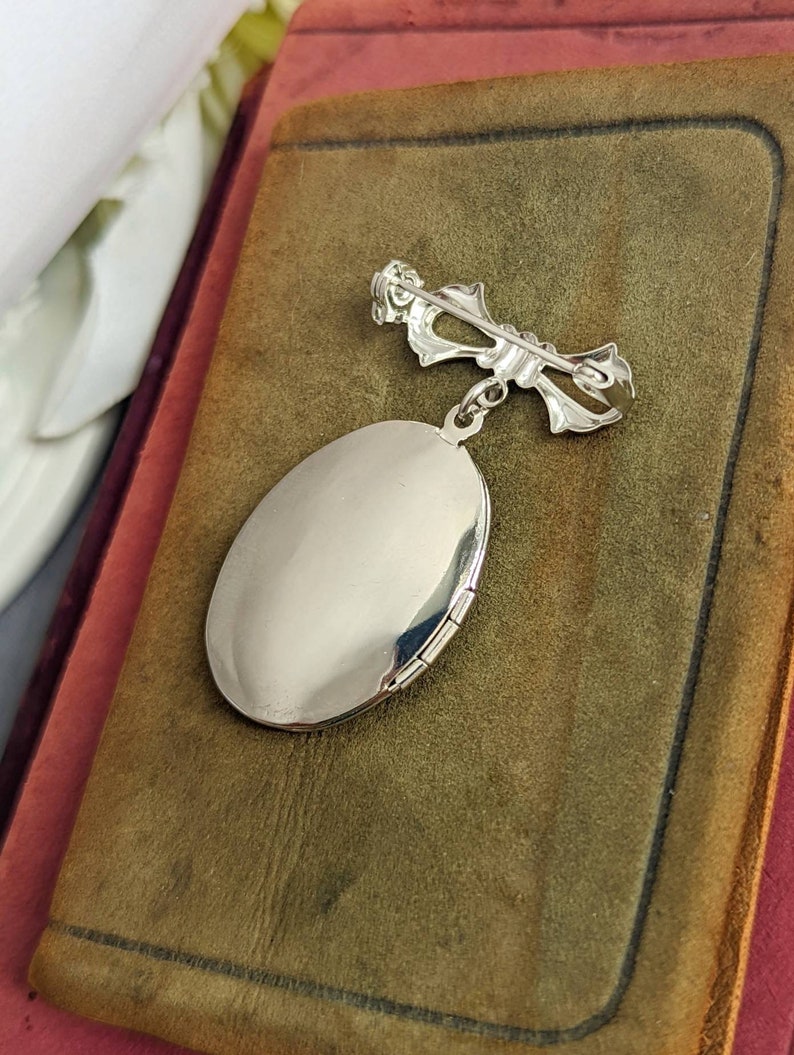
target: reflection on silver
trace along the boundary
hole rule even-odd
[[[263,724],[295,730],[318,728],[344,720],[394,693],[427,669],[456,632],[474,598],[488,537],[489,499],[485,482],[467,451],[428,424],[388,420],[341,437],[303,461],[270,491],[246,522],[226,558],[211,601],[205,632],[212,675],[225,698],[240,712]]]
[[[371,283],[373,319],[378,323],[406,323],[408,332],[408,343],[417,354],[421,365],[426,366],[452,359],[471,358],[504,382],[514,381],[520,389],[537,389],[547,405],[551,432],[589,432],[620,421],[633,405],[635,393],[630,365],[617,352],[617,346],[612,342],[585,353],[562,355],[550,342],[540,342],[532,332],[520,332],[511,324],[497,324],[487,311],[483,283],[466,286],[454,283],[429,293],[418,274],[405,262],[393,259],[382,271],[375,273]],[[490,346],[471,345],[442,338],[434,329],[435,321],[445,313],[468,324],[493,341]],[[546,374],[549,369],[569,374],[577,388],[608,409],[597,412],[567,393]]]

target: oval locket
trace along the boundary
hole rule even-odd
[[[410,683],[433,662],[455,633],[472,602],[488,539],[489,501],[486,484],[467,450],[442,437],[442,430],[416,421],[385,421],[348,433],[305,459],[268,493],[246,522],[229,551],[212,596],[206,630],[208,656],[215,681],[226,699],[239,711],[260,723],[294,730],[322,728],[352,716]]]

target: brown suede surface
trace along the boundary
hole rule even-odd
[[[792,198],[786,161],[794,145],[793,62],[767,59],[549,75],[348,97],[300,107],[279,124],[177,494],[31,977],[46,997],[66,1007],[223,1055],[518,1053],[546,1046],[583,1055],[684,1055],[725,1050],[787,686],[794,544],[794,359],[791,348]],[[234,714],[212,686],[202,645],[205,610],[224,554],[255,502],[304,456],[354,427],[400,417],[437,423],[481,372],[471,363],[420,368],[401,327],[376,328],[369,317],[369,277],[393,256],[410,261],[431,287],[483,279],[491,314],[576,353],[613,339],[634,368],[639,400],[626,423],[596,435],[551,437],[540,398],[517,391],[468,445],[489,484],[495,519],[478,601],[466,626],[430,673],[391,703],[323,734],[291,735],[261,729]]]

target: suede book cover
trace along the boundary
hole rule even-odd
[[[793,64],[785,58],[548,75],[356,96],[309,104],[278,125],[174,503],[30,978],[44,995],[64,1007],[220,1055],[343,1055],[528,1052],[545,1046],[572,1053],[667,1055],[725,1051],[730,1041],[789,685],[790,617],[794,571],[794,360],[791,353],[792,210],[787,163],[794,141]],[[490,487],[494,511],[491,544],[475,611],[437,665],[408,691],[351,723],[318,734],[284,735],[238,717],[213,688],[202,645],[205,611],[224,553],[257,500],[303,457],[349,430],[392,417],[438,423],[481,372],[465,362],[421,370],[399,327],[377,328],[370,319],[369,278],[393,256],[410,261],[431,286],[484,280],[491,313],[575,353],[614,340],[634,368],[639,400],[626,423],[596,435],[551,437],[541,400],[517,391],[469,445]]]

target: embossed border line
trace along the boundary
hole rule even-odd
[[[698,130],[740,130],[762,141],[772,161],[772,179],[763,264],[747,362],[725,469],[689,667],[683,691],[657,817],[634,922],[613,993],[602,1009],[574,1026],[557,1029],[536,1029],[482,1020],[363,993],[213,957],[186,952],[56,920],[48,924],[54,931],[85,941],[152,959],[382,1014],[499,1040],[545,1046],[581,1039],[609,1022],[618,1008],[632,976],[661,853],[668,816],[701,663],[735,468],[750,400],[771,274],[784,170],[783,154],[780,144],[765,126],[754,120],[738,116],[712,119],[684,117],[549,129],[529,128],[490,131],[484,133],[370,140],[339,140],[281,143],[272,149],[309,151],[481,144],[653,132],[683,128]]]

